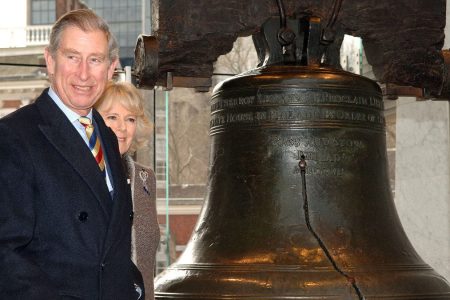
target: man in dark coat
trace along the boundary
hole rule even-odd
[[[118,50],[117,45],[105,22],[91,11],[85,9],[70,12],[59,19],[54,25],[45,55],[51,86],[42,93],[33,104],[24,107],[0,120],[0,299],[50,300],[55,299],[104,299],[119,300],[138,299],[136,284],[142,286],[142,277],[131,259],[131,228],[133,216],[130,192],[121,164],[116,137],[92,107],[103,91],[107,81],[111,79],[118,60]],[[95,127],[83,124],[80,117],[87,117]]]

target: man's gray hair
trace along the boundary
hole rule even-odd
[[[119,58],[119,50],[117,42],[113,34],[112,34],[106,21],[89,9],[77,9],[69,12],[60,17],[53,26],[51,31],[49,44],[48,48],[51,55],[54,57],[60,45],[62,33],[69,27],[76,27],[85,32],[100,30],[105,33],[108,42],[109,54],[109,59],[111,63]]]

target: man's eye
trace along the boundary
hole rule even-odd
[[[92,57],[90,61],[95,64],[98,64],[103,62],[104,61],[103,59],[98,57],[94,57],[93,59]]]
[[[78,56],[72,55],[67,55],[67,58],[72,61],[76,61],[75,62],[79,60]]]

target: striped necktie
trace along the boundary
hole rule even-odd
[[[86,117],[80,117],[79,120],[81,124],[85,127],[86,134],[89,142],[89,147],[103,175],[105,175],[105,163],[102,150],[100,141],[97,135],[93,125],[91,119],[90,119]]]

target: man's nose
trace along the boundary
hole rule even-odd
[[[86,61],[82,61],[79,65],[79,76],[81,80],[87,80],[89,77],[89,65]]]

